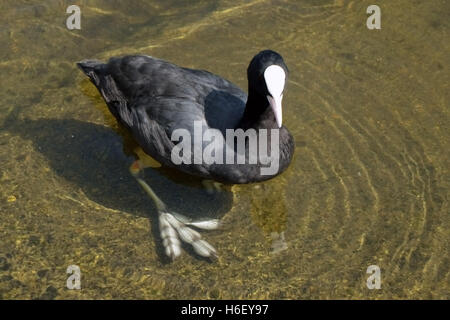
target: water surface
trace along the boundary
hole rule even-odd
[[[367,30],[366,24],[368,1],[336,0],[234,0],[188,1],[177,0],[127,1],[96,0],[76,1],[82,12],[81,30],[67,30],[65,23],[69,1],[2,1],[0,5],[0,238],[0,297],[4,299],[46,298],[51,299],[166,298],[271,299],[390,298],[449,299],[449,190],[450,186],[449,69],[449,1],[381,1],[382,30]],[[115,122],[95,88],[75,66],[75,62],[86,58],[107,59],[112,56],[134,53],[153,55],[187,67],[205,69],[223,76],[246,90],[246,68],[253,54],[268,47],[282,53],[291,72],[284,100],[284,123],[296,139],[296,153],[290,168],[278,178],[260,184],[235,186],[211,197],[191,178],[171,172],[146,172],[146,178],[170,207],[186,214],[221,216],[224,228],[203,234],[219,251],[219,259],[211,264],[188,253],[170,264],[163,258],[158,240],[155,208],[128,173],[134,145]],[[74,263],[82,268],[81,290],[66,289],[66,268]],[[368,290],[366,269],[373,264],[381,268],[381,290]]]

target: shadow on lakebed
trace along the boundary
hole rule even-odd
[[[19,135],[23,138],[32,141],[35,149],[47,158],[50,166],[56,174],[77,185],[91,201],[108,208],[118,210],[140,216],[149,216],[153,218],[156,210],[151,200],[140,187],[130,173],[128,168],[136,158],[132,151],[136,145],[130,136],[123,132],[118,133],[111,129],[103,126],[71,119],[63,120],[56,119],[20,120],[14,116],[10,116],[5,122],[5,129],[11,133]],[[222,192],[208,194],[201,184],[201,180],[168,168],[155,169],[149,168],[144,170],[144,178],[171,210],[181,213],[189,217],[219,218],[231,209],[233,197],[229,187],[222,188]]]

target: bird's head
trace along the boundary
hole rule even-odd
[[[282,127],[282,100],[288,73],[288,69],[281,55],[271,50],[264,50],[257,54],[252,60],[247,70],[247,74],[249,83],[249,93],[253,92],[266,99],[274,114],[278,127]],[[263,106],[266,107],[267,103]]]

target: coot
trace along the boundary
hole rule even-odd
[[[247,70],[248,84],[248,96],[234,84],[207,71],[184,68],[160,59],[143,55],[134,55],[112,58],[106,63],[94,60],[83,60],[77,64],[98,89],[112,113],[120,123],[126,127],[145,152],[160,163],[202,178],[229,184],[251,183],[270,179],[284,171],[288,167],[294,152],[294,139],[282,123],[282,101],[288,69],[281,55],[271,50],[265,50],[258,53],[251,61]],[[139,171],[145,167],[138,159],[129,170],[154,201],[158,210],[160,230],[166,254],[173,259],[181,254],[181,240],[191,245],[198,254],[205,257],[216,257],[216,250],[199,235],[191,226],[202,229],[215,229],[220,223],[216,220],[192,221],[184,216],[170,211],[149,186],[139,175]]]

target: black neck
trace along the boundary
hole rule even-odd
[[[255,91],[250,89],[247,102],[246,107],[241,120],[238,127],[245,130],[249,128],[253,128],[272,127],[272,123],[262,124],[267,121],[275,123],[275,119],[271,111],[267,97],[264,97]]]

